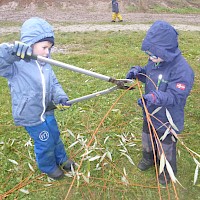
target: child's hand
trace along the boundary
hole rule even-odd
[[[70,107],[72,105],[68,103],[67,104],[68,99],[62,99],[58,105],[56,105],[57,109],[62,111]]]
[[[26,44],[22,42],[18,41],[15,41],[13,49],[13,54],[14,54],[22,59],[24,59],[28,61],[29,61],[32,55],[32,48]]]
[[[136,79],[137,75],[138,77],[139,72],[137,68],[136,67],[132,67],[129,71],[126,76],[126,79]]]
[[[155,103],[156,99],[156,95],[155,97],[154,93],[148,93],[150,94],[143,95],[143,98],[146,106],[148,107]],[[144,107],[142,99],[140,99],[142,98],[138,99],[138,105],[142,107],[143,108]]]

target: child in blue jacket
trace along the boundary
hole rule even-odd
[[[119,20],[119,22],[123,22],[123,20],[121,14],[119,12],[119,8],[117,0],[112,0],[112,22],[116,22],[117,17]]]
[[[192,69],[182,55],[178,47],[178,33],[171,25],[164,21],[156,21],[149,29],[142,43],[142,49],[149,57],[147,65],[143,67],[137,66],[132,67],[125,78],[132,79],[136,79],[136,77],[145,84],[145,95],[143,96],[145,104],[150,114],[157,109],[157,113],[150,117],[161,143],[162,149],[152,130],[149,130],[146,115],[144,109],[143,110],[143,120],[144,118],[142,135],[143,157],[137,167],[141,170],[146,170],[154,164],[153,145],[157,153],[157,159],[159,160],[163,149],[166,159],[170,164],[175,175],[177,173],[176,154],[176,140],[172,133],[174,132],[178,134],[183,130],[184,124],[184,109],[188,95],[189,95],[193,85],[194,79],[194,74]],[[159,181],[163,186],[170,182],[170,176],[165,167],[164,173],[161,173],[159,177]],[[143,103],[142,99],[138,99],[138,104],[143,107]],[[171,116],[173,123],[171,121],[169,116]],[[153,137],[153,144],[151,139]],[[165,177],[166,174],[166,181]]]
[[[60,133],[54,115],[54,111],[46,111],[49,104],[53,103],[67,105],[68,97],[59,83],[50,65],[49,64],[29,59],[32,54],[49,57],[51,49],[54,44],[54,33],[52,27],[45,20],[35,17],[33,17],[24,22],[21,28],[21,42],[15,42],[14,46],[7,43],[0,44],[0,76],[5,77],[8,81],[9,86],[12,99],[12,112],[15,124],[20,126],[24,126],[26,130],[34,142],[34,148],[37,164],[40,170],[45,173],[50,177],[54,179],[61,179],[64,175],[63,170],[70,171],[72,165],[74,168],[74,162],[68,158],[62,141],[60,137]]]

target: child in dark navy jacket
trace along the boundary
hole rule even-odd
[[[37,164],[40,170],[45,173],[50,177],[54,179],[61,179],[64,175],[63,170],[70,171],[72,166],[74,166],[74,162],[68,158],[62,141],[60,137],[60,132],[58,128],[56,120],[54,116],[54,111],[47,111],[47,108],[51,103],[67,105],[68,97],[59,83],[50,65],[36,60],[30,60],[30,56],[33,54],[42,56],[49,57],[51,49],[54,44],[54,33],[52,28],[49,23],[42,19],[34,17],[25,21],[21,28],[21,42],[15,42],[14,46],[7,43],[0,44],[0,76],[5,77],[8,81],[12,99],[12,111],[15,124],[24,127],[34,142],[34,148]]]
[[[119,11],[119,6],[117,0],[112,0],[112,22],[116,22],[117,17],[119,20],[119,22],[123,22],[122,16],[121,15]]]
[[[192,69],[182,55],[178,47],[178,33],[171,25],[164,21],[156,21],[149,29],[143,41],[141,50],[150,56],[147,65],[143,67],[137,66],[132,67],[125,78],[131,79],[135,79],[137,78],[145,84],[145,94],[143,97],[144,101],[139,98],[138,103],[143,109],[143,129],[142,134],[143,156],[142,160],[139,162],[138,167],[141,170],[146,170],[154,164],[153,146],[155,149],[157,160],[159,160],[163,151],[167,161],[170,163],[175,175],[177,173],[176,152],[176,140],[172,133],[178,134],[184,129],[184,109],[188,95],[189,95],[193,85],[194,79],[194,74]],[[157,111],[151,118],[152,123],[160,140],[158,142],[151,126],[150,131],[148,127],[148,122],[143,103],[145,103],[147,109],[150,114],[157,109]],[[159,176],[159,181],[163,186],[170,182],[170,175],[165,167],[163,172]],[[171,115],[173,122],[169,119]]]

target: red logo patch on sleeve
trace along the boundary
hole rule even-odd
[[[176,86],[176,88],[183,90],[185,90],[186,86],[186,85],[181,83],[177,83]]]

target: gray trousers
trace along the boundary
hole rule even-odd
[[[151,151],[153,154],[153,145],[157,155],[156,155],[159,161],[162,150],[163,150],[166,157],[166,158],[170,164],[175,174],[177,173],[176,154],[176,141],[172,139],[172,135],[170,132],[167,136],[163,141],[159,140],[161,142],[155,141],[157,140],[154,135],[153,131],[151,131],[151,135],[146,121],[145,123],[144,121],[143,126],[142,137],[142,141],[143,151],[146,152],[150,153]],[[159,133],[161,132],[157,131],[157,134],[160,139],[164,133]],[[152,134],[152,138],[151,140],[151,136]],[[152,143],[153,140],[153,144]],[[161,147],[162,145],[162,149]]]

